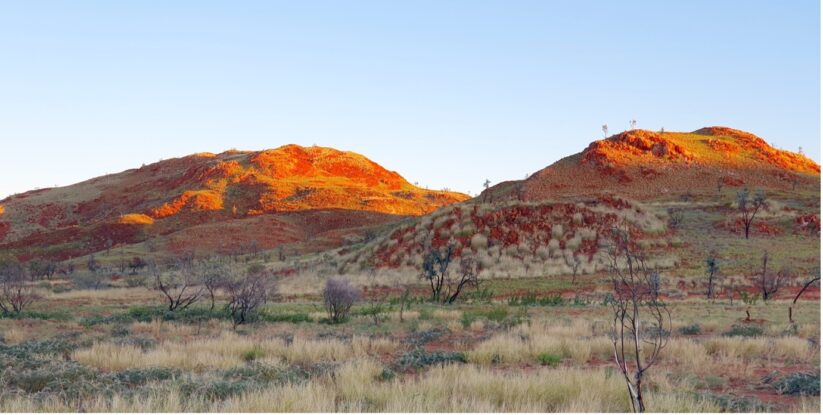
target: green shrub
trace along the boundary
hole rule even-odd
[[[258,388],[259,384],[247,381],[228,381],[223,379],[211,381],[199,381],[185,382],[180,385],[181,394],[185,397],[193,397],[204,398],[211,401],[219,401],[224,400],[230,397],[240,395],[251,390]]]
[[[562,361],[562,357],[560,355],[548,353],[542,353],[538,355],[538,360],[541,365],[548,366],[556,366]]]
[[[124,371],[111,374],[109,377],[116,382],[130,387],[139,386],[150,382],[170,380],[179,377],[181,373],[179,369],[161,368],[134,369],[128,369]]]
[[[731,329],[723,334],[726,336],[735,336],[752,337],[761,336],[765,333],[762,327],[754,325],[736,325],[736,324],[731,327]]]
[[[264,356],[263,350],[258,347],[255,347],[243,353],[242,356],[243,360],[247,362],[251,362],[257,360],[262,357]]]
[[[404,369],[411,368],[421,368],[433,365],[441,365],[451,363],[467,363],[465,354],[460,352],[449,352],[439,351],[429,352],[418,348],[411,352],[408,352],[402,355],[398,363],[400,367]]]
[[[701,330],[699,324],[695,323],[690,325],[678,328],[678,332],[682,335],[696,335],[700,334]]]
[[[267,322],[287,322],[296,324],[306,322],[312,322],[312,320],[308,313],[277,314],[260,313],[260,319]]]
[[[820,396],[820,373],[793,373],[781,378],[775,385],[779,394],[787,395]]]

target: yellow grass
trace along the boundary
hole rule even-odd
[[[225,331],[219,337],[192,342],[167,341],[158,344],[155,348],[145,351],[131,345],[118,345],[111,343],[96,343],[92,347],[75,351],[72,355],[73,359],[83,364],[109,371],[118,371],[133,368],[164,367],[201,371],[208,369],[226,369],[244,364],[249,354],[257,356],[269,363],[276,364],[282,361],[298,364],[308,364],[325,361],[334,361],[341,362],[351,358],[390,353],[397,349],[397,343],[385,338],[373,339],[355,336],[350,343],[332,339],[309,339],[296,335],[291,345],[282,339],[255,339],[251,337],[244,337]]]
[[[337,368],[334,374],[300,384],[275,385],[233,397],[221,402],[207,402],[196,396],[183,399],[177,389],[157,390],[145,397],[130,399],[118,396],[104,397],[82,403],[60,401],[52,398],[39,401],[22,397],[9,398],[0,402],[0,410],[8,412],[55,411],[124,412],[187,412],[210,411],[233,412],[335,412],[340,411],[367,412],[371,411],[390,412],[624,412],[630,410],[624,382],[620,377],[608,375],[605,371],[566,368],[544,369],[529,373],[501,373],[468,365],[454,365],[432,368],[419,377],[386,381],[377,380],[383,367],[370,359],[349,362]],[[715,405],[670,392],[647,392],[647,397],[650,411],[719,411]]]

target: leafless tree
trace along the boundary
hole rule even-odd
[[[168,305],[167,307],[169,311],[183,310],[195,303],[203,296],[204,288],[199,282],[190,262],[186,259],[180,259],[174,267],[164,267],[154,261],[150,262],[149,267],[149,272],[153,279],[153,288],[161,292]]]
[[[706,259],[706,271],[708,283],[707,292],[707,299],[712,300],[714,297],[714,287],[717,279],[719,275],[719,264],[716,251],[711,251]]]
[[[249,322],[259,307],[265,304],[276,292],[276,284],[273,276],[265,272],[249,272],[244,276],[237,278],[233,278],[226,280],[223,284],[223,288],[228,298],[227,308],[232,318],[234,328],[241,324]]]
[[[459,269],[459,274],[457,278],[447,278],[446,287],[446,303],[453,304],[456,300],[462,291],[466,286],[477,288],[479,287],[479,280],[478,276],[479,272],[479,264],[473,257],[465,256],[461,258]]]
[[[19,314],[32,303],[40,298],[34,291],[32,287],[26,284],[26,271],[24,267],[15,261],[4,261],[0,266],[0,313],[5,314]]]
[[[342,322],[348,315],[351,308],[360,298],[360,291],[351,285],[347,279],[331,277],[327,281],[323,293],[324,305],[331,322],[336,323]]]
[[[645,374],[657,361],[661,351],[666,347],[668,335],[666,327],[671,328],[671,317],[667,308],[658,298],[659,274],[647,265],[645,254],[632,242],[629,231],[615,228],[612,239],[613,243],[609,250],[610,264],[614,294],[612,302],[613,324],[611,335],[615,362],[624,377],[634,412],[645,412],[642,387]]]
[[[608,137],[608,133],[609,129],[607,124],[603,124],[601,128],[604,134],[604,138]]]
[[[765,207],[766,203],[765,195],[762,190],[756,192],[754,196],[750,198],[749,190],[745,188],[737,193],[737,207],[743,221],[745,238],[749,240],[750,228],[758,211]]]
[[[818,273],[818,275],[814,277],[807,281],[798,293],[794,298],[788,310],[789,312],[789,319],[790,323],[794,323],[793,316],[793,308],[796,303],[803,293],[813,284],[820,281],[820,277]]]
[[[790,278],[793,272],[789,267],[785,266],[777,272],[772,271],[768,269],[769,255],[765,250],[761,260],[761,267],[760,274],[757,278],[757,285],[764,301],[768,301],[772,297],[779,291],[786,279]]]
[[[217,291],[225,286],[227,282],[234,278],[230,267],[221,263],[207,262],[204,261],[196,266],[197,279],[203,286],[205,293],[208,297],[210,302],[210,310],[214,310],[216,301],[216,297]]]
[[[630,126],[630,130],[632,130],[636,129],[637,125],[637,121],[634,119],[633,119],[629,121]]]

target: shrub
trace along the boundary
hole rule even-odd
[[[265,355],[263,351],[260,347],[256,346],[242,353],[242,359],[247,362],[251,362],[259,359]]]
[[[820,394],[820,373],[794,373],[785,376],[776,383],[776,388],[779,394],[788,395],[819,396]]]
[[[111,379],[127,386],[139,386],[150,382],[167,380],[179,377],[181,372],[177,369],[165,368],[158,368],[132,369],[128,369],[124,371],[115,373],[110,375]]]
[[[755,337],[760,336],[764,334],[764,331],[762,327],[754,325],[736,325],[736,324],[731,327],[731,329],[723,334],[726,336],[732,336]]]
[[[324,303],[330,321],[335,324],[344,321],[348,315],[352,306],[360,299],[360,291],[351,285],[348,280],[340,278],[329,278],[326,283],[323,293]]]
[[[399,360],[398,364],[402,369],[415,368],[421,368],[433,365],[442,365],[452,363],[466,363],[467,361],[465,354],[460,352],[449,352],[439,351],[429,352],[422,349],[415,349],[414,351],[403,354]]]
[[[562,357],[560,355],[548,353],[540,353],[537,357],[541,365],[548,366],[556,366],[562,361]]]
[[[690,325],[681,327],[677,331],[682,335],[695,335],[700,334],[701,330],[699,324],[695,323]]]
[[[262,321],[271,322],[286,322],[293,323],[312,322],[312,318],[310,317],[308,313],[279,314],[261,313],[260,317]]]

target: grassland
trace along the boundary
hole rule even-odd
[[[427,287],[412,267],[348,273],[347,277],[365,296],[343,323],[329,324],[320,295],[325,280],[338,272],[346,256],[338,251],[282,258],[274,251],[232,257],[229,266],[243,272],[251,267],[295,271],[280,275],[277,297],[262,308],[252,321],[234,328],[224,307],[226,293],[218,292],[216,308],[209,309],[206,300],[176,313],[166,310],[160,294],[146,285],[147,272],[105,278],[99,289],[85,288],[81,261],[72,277],[30,283],[43,297],[21,314],[0,317],[0,411],[278,412],[393,411],[420,412],[502,411],[509,412],[623,412],[631,410],[625,384],[615,365],[610,337],[612,312],[608,271],[531,277],[511,268],[507,275],[484,278],[478,290],[466,292],[454,306],[431,303]],[[749,241],[728,227],[728,195],[704,195],[685,200],[645,205],[662,221],[668,208],[683,209],[683,221],[676,228],[657,232],[664,253],[676,259],[662,270],[661,293],[673,319],[660,360],[649,372],[644,386],[649,412],[818,412],[820,408],[820,291],[816,286],[794,305],[794,323],[788,321],[787,308],[802,283],[819,270],[819,235],[797,231],[791,209],[805,213],[814,207],[812,196],[783,200],[761,217],[764,233],[756,230]],[[775,267],[790,264],[797,270],[773,300],[754,300],[756,267],[763,251],[768,251]],[[705,299],[705,256],[713,249],[722,257],[720,294],[713,300]],[[132,247],[97,256],[109,268],[141,252]],[[409,288],[409,305],[400,312],[400,296]]]

